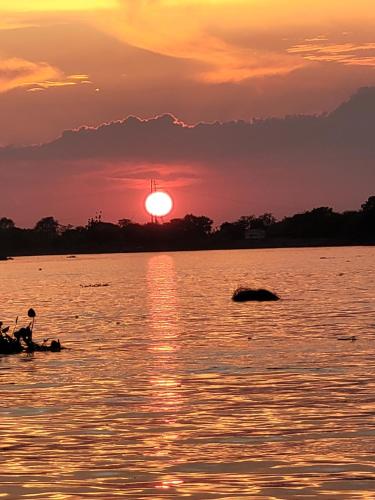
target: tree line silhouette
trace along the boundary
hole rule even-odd
[[[216,228],[209,217],[189,214],[182,218],[175,218],[163,223],[150,223],[140,224],[125,218],[120,220],[116,224],[103,221],[101,214],[91,218],[85,226],[62,225],[52,216],[41,218],[32,229],[17,228],[13,220],[6,217],[0,218],[0,256],[44,254],[150,251],[268,247],[368,244],[375,244],[375,196],[371,196],[358,211],[347,211],[339,213],[328,207],[321,207],[284,218],[278,222],[270,212],[259,216],[243,216],[232,222],[225,222]]]

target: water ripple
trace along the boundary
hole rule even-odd
[[[375,388],[374,351],[374,250],[370,248],[321,249],[275,250],[81,256],[71,260],[59,256],[26,258],[0,263],[3,280],[7,290],[0,319],[8,323],[31,306],[37,308],[36,338],[58,336],[68,349],[57,354],[42,353],[0,356],[0,428],[1,438],[0,499],[148,498],[157,499],[317,498],[373,499],[375,469],[373,461],[374,425],[373,396]],[[232,291],[239,285],[268,287],[284,299],[274,304],[233,304],[230,299]],[[337,341],[340,336],[356,336],[356,342]],[[88,283],[110,283],[105,287],[80,287]]]

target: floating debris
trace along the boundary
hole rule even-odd
[[[76,257],[76,255],[70,255],[65,258],[69,259],[75,259]]]
[[[36,315],[35,309],[30,308],[27,313],[29,318],[33,319],[26,327],[22,327],[16,331],[15,330],[18,320],[18,315],[15,321],[13,332],[9,335],[10,326],[3,328],[3,324],[0,320],[0,354],[4,355],[26,352],[44,351],[57,352],[61,351],[63,348],[60,343],[59,339],[44,339],[42,344],[33,341],[33,331]],[[50,344],[46,343],[51,340]]]
[[[233,292],[232,300],[236,302],[257,301],[276,301],[281,299],[277,295],[272,292],[265,289],[253,289],[244,287],[240,287]]]
[[[81,284],[80,286],[83,288],[91,288],[106,287],[110,286],[110,283],[96,283],[92,284],[89,284],[85,285]]]
[[[338,337],[337,340],[344,341],[351,341],[353,342],[357,340],[357,337],[355,336],[340,336],[342,337]]]

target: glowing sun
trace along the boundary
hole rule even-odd
[[[151,215],[155,217],[162,217],[168,215],[172,209],[173,205],[173,201],[170,195],[162,191],[155,191],[148,195],[145,202],[145,207],[147,212]]]

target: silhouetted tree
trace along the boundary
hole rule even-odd
[[[216,235],[216,237],[222,240],[241,240],[245,239],[248,233],[253,229],[266,229],[276,223],[275,217],[270,213],[266,213],[257,217],[254,215],[245,216],[241,216],[237,221],[231,222],[225,222],[220,226],[219,230]]]
[[[254,245],[251,240],[246,241],[253,229],[255,233],[265,232],[271,245],[290,245],[293,240],[307,245],[316,243],[318,239],[323,239],[328,243],[375,243],[375,196],[371,196],[362,206],[360,210],[335,213],[331,207],[321,207],[285,218],[278,223],[270,212],[259,216],[252,215],[242,216],[234,222],[224,222],[218,230],[212,231],[213,222],[209,217],[189,214],[182,218],[176,218],[161,224],[155,223],[137,224],[126,218],[119,220],[117,224],[102,221],[101,211],[95,217],[90,219],[85,227],[61,226],[54,217],[45,217],[39,220],[33,229],[18,229],[12,220],[5,217],[0,218],[0,235],[1,251],[4,255],[23,254],[75,252],[159,250],[168,250],[210,248],[246,247]]]
[[[320,238],[335,237],[340,234],[341,226],[341,218],[340,214],[334,212],[332,208],[326,207],[320,207],[300,214],[296,214],[290,217],[285,218],[272,230],[273,234],[277,233],[287,237],[300,238]]]
[[[363,204],[361,206],[362,211],[366,213],[375,213],[375,196],[370,196],[367,201]]]
[[[217,239],[224,241],[234,241],[243,239],[245,235],[245,230],[240,225],[236,223],[225,222],[221,224],[219,229],[216,233]]]
[[[99,221],[94,221],[87,227],[86,232],[88,242],[92,245],[95,245],[99,247],[98,249],[105,250],[119,249],[120,244],[121,240],[121,228],[116,224]]]
[[[5,231],[7,231],[15,228],[15,224],[12,219],[10,219],[6,217],[2,217],[1,219],[0,217],[0,230]]]
[[[366,234],[366,236],[371,238],[375,237],[375,196],[370,196],[366,202],[361,206],[362,210],[361,216],[362,228],[362,232]]]
[[[54,217],[50,216],[49,217],[45,217],[39,220],[36,224],[34,228],[36,232],[44,233],[50,235],[57,235],[59,227],[59,223],[58,222]]]
[[[132,224],[132,222],[131,220],[127,218],[123,218],[118,221],[118,226],[123,229],[127,228],[128,226]]]
[[[237,220],[233,222],[224,222],[220,227],[215,236],[220,240],[230,240],[234,241],[239,240],[244,240],[246,233],[250,228],[256,218],[253,214],[248,216],[242,216]]]
[[[265,214],[261,215],[254,220],[251,227],[254,227],[254,224],[258,224],[260,228],[266,228],[276,223],[276,218],[270,213],[263,213]]]
[[[188,214],[183,218],[183,222],[186,227],[188,232],[193,233],[198,237],[206,237],[210,235],[212,230],[213,220],[205,216],[195,216],[192,214]]]

